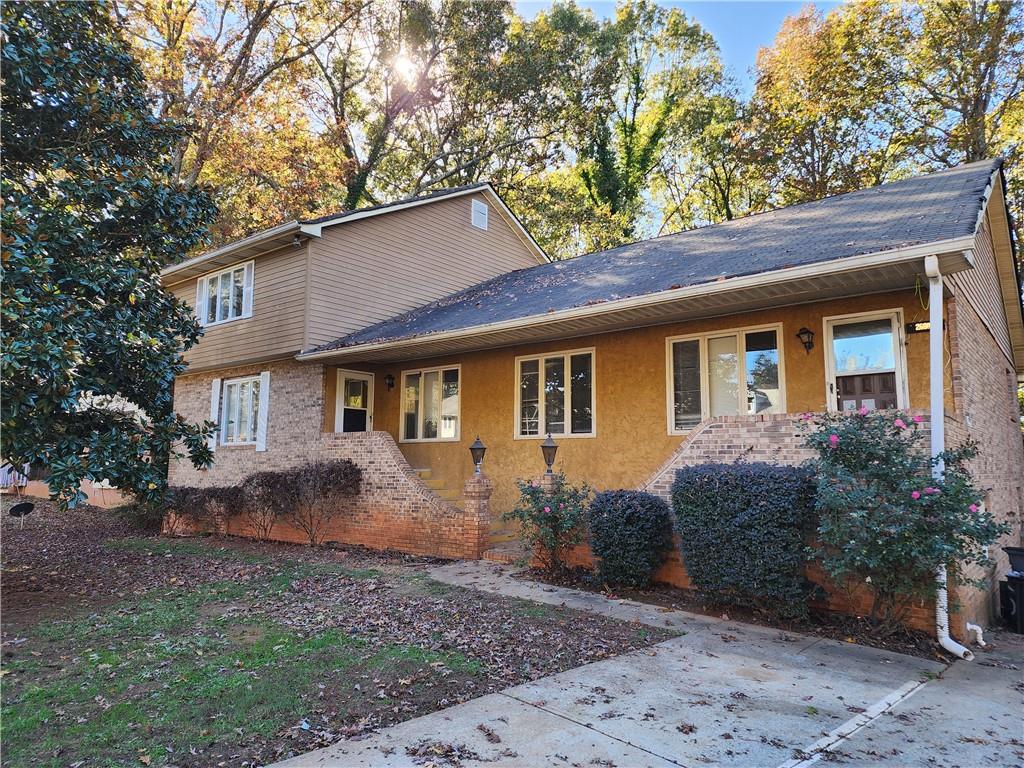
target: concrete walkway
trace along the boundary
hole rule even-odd
[[[686,634],[647,649],[587,665],[487,696],[278,764],[282,766],[408,766],[418,765],[575,766],[757,766],[803,768],[822,759],[857,765],[1014,765],[1021,763],[1020,728],[1020,669],[1024,667],[1024,645],[1009,645],[1009,652],[978,655],[979,662],[946,665],[893,653],[625,601],[611,601],[599,595],[510,579],[508,566],[477,562],[446,565],[431,572],[439,581],[675,629]]]

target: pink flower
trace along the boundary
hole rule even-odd
[[[915,490],[911,493],[911,498],[915,500],[919,499],[921,497],[921,493],[919,491]]]
[[[979,509],[978,505],[973,503],[969,506],[969,510],[973,513],[977,513]]]
[[[906,429],[907,425],[901,418],[897,418],[894,422],[895,426],[901,429]]]
[[[551,510],[550,506],[545,506],[542,510],[546,513],[550,513],[551,511]]]
[[[923,417],[919,414],[913,416],[913,422],[917,424],[919,424],[923,422]]]
[[[565,505],[564,503],[560,503],[559,505],[559,509],[564,509]]]
[[[940,492],[939,489],[932,487],[927,487],[924,489],[924,493],[927,494],[931,495],[932,494],[936,494]]]
[[[858,410],[858,414],[861,416],[865,416],[869,413],[869,409],[865,406],[861,406]]]
[[[829,437],[829,442],[832,448],[836,447],[840,440],[839,436],[835,434],[831,434]]]
[[[805,412],[801,415],[801,419],[804,421],[810,421],[812,418],[812,414],[809,412]]]

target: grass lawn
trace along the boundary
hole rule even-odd
[[[4,517],[3,556],[2,764],[6,766],[199,765],[260,765],[512,685],[665,639],[667,634],[598,617],[441,585],[427,576],[428,561],[402,556],[212,539],[167,539],[143,536],[105,511],[86,509],[62,515],[45,504],[21,532]]]

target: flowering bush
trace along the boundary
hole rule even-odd
[[[582,540],[584,516],[591,490],[586,484],[576,487],[566,483],[563,476],[556,474],[553,490],[549,493],[538,483],[531,481],[519,481],[520,497],[518,507],[502,516],[506,520],[517,520],[521,526],[521,536],[534,552],[544,569],[550,572],[561,571],[564,566],[564,555],[568,549]]]
[[[815,552],[829,576],[838,583],[865,583],[874,596],[869,619],[880,634],[889,634],[903,621],[913,601],[935,597],[935,571],[944,563],[956,571],[961,583],[966,583],[961,566],[970,563],[987,564],[985,548],[1009,530],[981,507],[982,494],[974,485],[966,463],[977,454],[976,444],[967,442],[932,459],[924,442],[926,435],[920,428],[921,417],[897,411],[861,411],[808,417],[807,445],[816,450],[818,533],[821,550]],[[941,477],[933,477],[933,468],[941,461],[946,469]]]

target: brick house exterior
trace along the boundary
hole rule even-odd
[[[807,459],[796,415],[862,403],[906,408],[929,416],[936,397],[943,403],[946,445],[972,437],[982,448],[973,468],[991,510],[1013,528],[1002,544],[1019,544],[1024,503],[1024,452],[1014,390],[1024,371],[1024,320],[998,161],[973,165],[551,264],[491,188],[479,185],[326,220],[283,225],[168,270],[164,282],[208,316],[208,334],[190,354],[190,371],[175,382],[175,409],[189,421],[214,420],[214,466],[203,470],[178,461],[169,469],[172,486],[234,485],[259,469],[286,469],[322,457],[350,458],[364,470],[364,493],[328,532],[331,540],[447,557],[479,557],[488,546],[514,535],[499,519],[516,502],[516,480],[540,476],[541,421],[556,432],[559,472],[597,488],[643,488],[665,496],[679,465],[742,458],[796,464]],[[987,623],[995,617],[994,590],[1008,563],[996,547],[984,590],[955,589],[954,635],[966,620]],[[862,327],[888,365],[856,374],[858,392],[844,399],[856,376],[840,366],[840,342]],[[749,364],[761,349],[774,363],[769,385],[753,381]],[[488,447],[483,476],[474,476],[468,447],[478,435]],[[676,556],[658,574],[662,580],[687,587],[685,569]],[[827,605],[836,610],[861,611],[864,597],[843,598],[834,590]],[[934,628],[934,607],[921,604],[911,619],[920,628]],[[300,541],[300,534],[278,523],[273,538]],[[373,263],[352,271],[349,264],[372,251]],[[932,342],[944,349],[940,367],[933,366]],[[360,279],[327,284],[332,271]],[[929,283],[940,290],[934,305],[925,299]],[[246,535],[243,521],[230,521],[229,532]],[[943,325],[926,326],[936,307]]]

